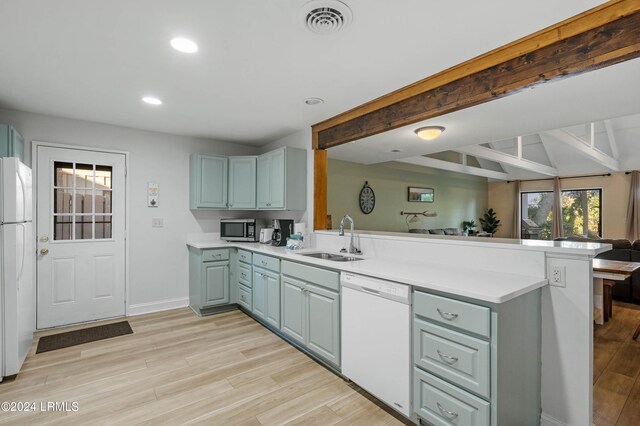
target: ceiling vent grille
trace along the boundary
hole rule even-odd
[[[320,34],[331,34],[339,32],[348,26],[352,20],[352,13],[350,8],[345,4],[337,0],[313,0],[304,5],[301,13],[304,18],[304,24],[306,28],[315,33]]]

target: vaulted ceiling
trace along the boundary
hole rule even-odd
[[[542,85],[499,100],[383,133],[330,149],[329,157],[367,164],[395,161],[462,172],[502,180],[542,178],[552,176],[570,176],[640,169],[640,83],[640,60],[636,59],[574,77]],[[427,142],[416,137],[413,130],[426,125],[435,125],[447,127],[439,139]],[[444,162],[429,155],[450,150],[460,153],[458,161]],[[476,157],[481,167],[465,166],[465,155]]]

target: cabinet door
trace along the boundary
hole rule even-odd
[[[282,306],[282,324],[281,331],[301,344],[305,345],[306,329],[305,294],[304,283],[294,279],[283,275],[281,288],[282,292]]]
[[[266,301],[267,295],[266,276],[265,271],[259,268],[254,268],[252,293],[253,301],[253,305],[252,310],[253,314],[261,318],[265,319],[267,306],[266,307],[267,299]]]
[[[24,142],[22,137],[12,126],[4,124],[0,124],[0,157],[17,157],[22,161],[24,161]]]
[[[339,294],[334,292],[319,288],[311,285],[307,285],[307,310],[308,324],[307,347],[309,349],[328,361],[336,365],[340,365],[340,337]]]
[[[269,172],[269,188],[270,197],[269,208],[285,208],[285,149],[281,149],[271,153],[270,157]]]
[[[280,325],[280,275],[267,272],[265,273],[266,297],[266,303],[265,320],[273,326],[279,329]]]
[[[254,209],[256,206],[256,157],[229,157],[229,185],[228,200],[230,209]]]
[[[203,264],[204,271],[203,275],[204,279],[204,283],[203,306],[209,306],[229,303],[229,261],[224,261],[222,262],[209,262]]]
[[[227,175],[228,159],[224,157],[201,155],[196,155],[192,158],[191,177],[191,208],[227,208]]]
[[[270,190],[270,174],[271,154],[265,154],[258,157],[256,166],[257,182],[257,208],[269,208],[271,199]]]

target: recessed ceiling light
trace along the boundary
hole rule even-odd
[[[153,105],[162,105],[163,102],[158,98],[151,96],[146,96],[142,98],[142,101],[148,104]]]
[[[325,102],[324,101],[324,100],[320,98],[308,98],[303,102],[308,105],[317,105]]]
[[[428,127],[423,127],[415,130],[415,132],[420,138],[429,141],[438,138],[444,131],[446,127],[438,126],[426,126]]]
[[[181,52],[186,53],[194,53],[198,51],[198,47],[196,43],[186,38],[178,37],[171,40],[170,43],[173,48]]]

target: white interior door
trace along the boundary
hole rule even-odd
[[[37,153],[37,325],[39,329],[125,315],[125,155],[121,154],[41,146],[37,146]]]

